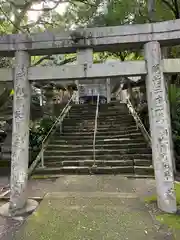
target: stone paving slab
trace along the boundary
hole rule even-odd
[[[51,189],[56,189],[56,192],[47,194],[34,214],[28,218],[21,229],[13,235],[13,240],[26,240],[30,239],[37,240],[107,240],[142,240],[146,239],[147,240],[173,240],[171,233],[167,231],[159,231],[156,225],[144,203],[139,199],[137,189],[142,187],[139,186],[140,182],[123,178],[120,176],[114,176],[67,176],[63,178],[59,178]]]
[[[86,191],[88,188],[88,191],[96,191],[97,189],[107,191],[117,191],[119,188],[119,191],[132,192],[136,191],[142,196],[155,194],[155,179],[129,179],[127,184],[126,178],[121,175],[117,175],[112,177],[111,175],[104,175],[100,176],[96,175],[90,176],[87,175],[84,179],[84,176],[76,176],[72,175],[70,176],[66,175],[62,175],[57,179],[30,179],[28,182],[28,197],[44,197],[47,193],[51,192],[66,191]],[[0,182],[2,186],[6,186],[9,182],[8,178],[6,179],[1,177]],[[81,183],[85,180],[87,189],[83,189]]]
[[[99,196],[88,197],[83,195],[67,197],[66,193],[64,198],[62,197],[63,193],[59,193],[60,198],[58,200],[58,193],[55,198],[51,193],[48,197],[43,200],[37,212],[30,217],[21,230],[15,235],[14,239],[17,240],[31,239],[36,240],[60,240],[85,240],[96,239],[117,240],[136,239],[141,240],[164,239],[164,237],[155,227],[152,219],[147,211],[146,207],[136,198],[121,198],[121,196],[108,197],[97,195]]]

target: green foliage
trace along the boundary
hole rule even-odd
[[[2,107],[5,103],[6,102],[8,97],[10,96],[11,90],[7,88],[5,88],[3,92],[0,96],[0,107]]]
[[[94,19],[97,15],[98,8],[99,8],[102,1],[103,0],[87,0],[83,1],[72,1],[69,5],[65,14],[64,13],[64,17],[66,20],[66,27],[70,28],[70,29],[78,27],[84,27],[88,26],[92,23]]]
[[[41,147],[41,144],[44,138],[47,134],[50,129],[55,121],[55,117],[49,117],[51,118],[46,118],[39,120],[41,121],[34,122],[30,128],[30,137],[29,135],[30,143],[30,147],[35,151]]]
[[[180,156],[180,88],[175,85],[176,84],[171,84],[169,88],[169,98],[170,102],[171,118],[172,129],[174,145],[176,151]]]
[[[105,18],[106,24],[107,25],[112,25],[129,24],[134,23],[139,14],[138,10],[140,5],[141,4],[137,2],[139,1],[133,0],[125,0],[127,1],[121,0],[115,0],[111,1],[108,7],[108,12]]]
[[[107,6],[103,7],[103,0],[84,0],[70,1],[64,14],[60,14],[57,7],[61,8],[60,4],[55,4],[50,0],[32,0],[22,1],[21,6],[12,3],[15,1],[10,1],[0,0],[0,35],[20,32],[25,33],[32,33],[41,32],[46,30],[55,32],[59,32],[63,30],[67,30],[80,27],[109,26],[114,26],[126,24],[144,23],[149,21],[148,17],[147,4],[148,0],[109,0]],[[172,86],[169,92],[170,99],[172,123],[173,135],[176,150],[180,152],[180,120],[180,97],[179,88]],[[156,0],[154,21],[160,21],[178,18],[180,11],[180,0]],[[107,61],[110,58],[123,60],[129,60],[144,59],[139,50],[135,51],[127,50],[123,52],[116,48],[114,52],[106,52],[94,54],[94,61],[95,63]],[[61,65],[75,60],[76,56],[75,54],[67,54],[63,60],[61,56],[40,56],[32,57],[32,64],[53,65]],[[31,129],[30,140],[32,146],[39,146],[40,143],[46,131],[43,127],[45,123],[38,123],[38,127]],[[46,2],[47,7],[42,7],[40,12],[39,10],[37,19],[29,21],[28,17],[29,9],[34,8],[34,4]],[[12,59],[0,57],[0,67],[12,67]],[[169,55],[172,57],[180,57],[180,48],[176,46],[169,49]],[[142,116],[145,121],[145,125],[148,121],[148,117],[147,107],[142,110]],[[38,99],[35,95],[33,98],[33,103],[37,103]]]

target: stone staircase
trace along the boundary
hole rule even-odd
[[[59,128],[51,138],[48,146],[44,154],[44,158],[45,168],[37,167],[34,173],[35,175],[70,174],[118,174],[153,175],[152,160],[152,153],[139,129],[137,129],[134,119],[129,113],[126,104],[119,103],[115,102],[110,104],[104,104],[99,106],[98,126],[96,138],[96,159],[94,167],[93,154],[93,140],[96,105],[74,105],[71,109],[68,117],[65,118],[63,126],[63,132],[60,136]]]

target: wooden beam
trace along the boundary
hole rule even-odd
[[[77,65],[69,65],[49,67],[30,67],[28,72],[28,79],[31,81],[50,81],[48,80],[57,81],[64,81],[64,83],[75,80],[79,79],[80,80],[86,80],[87,82],[93,79],[104,79],[108,77],[112,78],[116,78],[122,76],[143,76],[147,74],[146,66],[145,61],[129,61],[121,62],[118,61],[114,62],[101,64]],[[163,73],[180,73],[180,59],[162,59]],[[0,69],[0,82],[13,81],[13,69]]]
[[[75,32],[69,31],[63,32],[56,34],[49,32],[27,35],[23,34],[5,35],[0,37],[0,55],[5,56],[12,56],[16,50],[26,50],[32,55],[39,55],[67,53],[73,53],[77,51],[77,49],[91,48],[95,51],[109,51],[119,49],[117,50],[130,49],[135,49],[143,46],[146,42],[153,41],[159,41],[162,46],[169,46],[176,45],[180,44],[180,19],[174,20],[155,23],[141,24],[126,25],[110,27],[89,28],[76,30]]]

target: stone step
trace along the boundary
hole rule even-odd
[[[134,153],[136,154],[121,154],[113,155],[109,154],[103,155],[96,155],[96,160],[103,160],[101,161],[108,160],[106,161],[113,160],[117,160],[115,159],[124,160],[132,160],[136,161],[136,159],[139,160],[144,160],[144,159],[152,161],[152,155],[150,154],[143,154],[145,153],[140,154]],[[89,160],[93,160],[93,155],[85,156],[87,155],[63,155],[65,154],[60,155],[56,155],[53,153],[48,156],[46,154],[44,157],[45,162],[46,161],[76,161],[83,160],[81,161]]]
[[[135,133],[139,133],[139,130],[137,129],[133,130],[126,130],[122,131],[124,130],[119,131],[115,130],[114,131],[112,130],[107,131],[109,130],[105,131],[107,130],[101,131],[97,131],[96,136],[100,136],[104,135],[109,136],[114,136],[118,134],[121,135],[125,135],[125,134],[127,135]],[[82,131],[75,131],[77,132],[73,131],[74,132],[70,131],[67,131],[62,133],[61,135],[64,136],[80,136],[78,137],[90,136],[90,135],[94,136],[94,129],[87,131],[85,131],[85,132],[81,130]],[[58,135],[58,136],[60,135],[59,130],[54,133],[54,136]]]
[[[121,143],[117,144],[96,144],[96,150],[101,149],[113,149],[111,150],[117,149],[136,148],[148,148],[147,143],[140,143],[126,144]],[[74,145],[67,144],[63,145],[57,144],[52,144],[51,141],[48,145],[46,149],[49,150],[51,149],[56,150],[82,150],[84,148],[88,149],[92,149],[93,148],[93,144],[89,145],[82,145],[78,144]]]
[[[106,109],[119,108],[117,109],[121,108],[122,109],[127,108],[127,106],[124,102],[123,104],[121,103],[110,103],[106,104],[99,104],[99,108],[102,109]],[[84,104],[72,105],[72,109],[74,110],[81,109],[90,109],[95,108],[95,110],[97,106],[96,102],[95,104]]]
[[[97,120],[98,119],[100,121],[104,120],[111,121],[109,120],[113,121],[122,120],[123,122],[127,122],[134,121],[133,117],[131,116],[126,115],[124,116],[120,115],[116,115],[110,116],[108,114],[103,116],[98,116]],[[67,115],[65,119],[66,120],[72,121],[73,120],[80,121],[80,120],[82,121],[87,120],[91,120],[91,121],[95,119],[95,114],[91,115],[83,115],[82,113],[78,113],[80,114],[74,115],[72,116],[71,114]]]
[[[144,143],[145,141],[145,140],[142,136],[141,138],[133,139],[128,138],[116,139],[108,139],[104,141],[103,139],[99,140],[96,139],[96,144],[101,144],[112,143],[117,144],[122,143],[126,144],[127,142],[127,144],[131,143],[129,144],[138,143]],[[54,139],[53,136],[50,141],[51,144],[70,144],[74,143],[74,140],[72,139],[65,140],[60,137],[58,139]],[[93,140],[91,139],[79,139],[78,142],[78,144],[83,145],[88,145],[93,143]]]
[[[129,153],[133,154],[137,153],[142,154],[150,154],[152,153],[151,149],[145,148],[133,148],[127,149],[127,148],[125,149],[96,149],[95,151],[97,156],[100,155],[104,155],[109,154],[114,155],[127,154]],[[64,155],[77,155],[81,154],[88,157],[86,158],[89,159],[88,155],[93,155],[93,149],[82,149],[74,150],[76,149],[66,150],[56,150],[52,149],[50,150],[46,150],[44,154],[44,156],[49,156],[53,154],[55,157],[55,155],[59,156]]]
[[[155,179],[155,176],[153,175],[146,175],[148,174],[144,175],[144,174],[139,175],[132,173],[126,173],[124,174],[120,174],[124,177],[131,179]],[[47,175],[43,174],[39,175],[40,174],[34,174],[33,176],[32,174],[32,179],[49,179],[51,180],[56,179],[62,177],[62,174],[51,174],[53,175],[49,174]]]
[[[0,121],[5,121],[11,118],[12,116],[12,114],[4,114],[0,116]]]
[[[118,126],[122,128],[125,128],[132,127],[136,126],[135,120],[130,123],[126,121],[127,122],[120,121],[116,120],[118,121],[97,121],[97,126],[99,127],[97,128],[102,127],[117,126],[118,128]],[[80,121],[74,120],[72,123],[68,121],[64,121],[63,123],[63,127],[70,128],[75,128],[84,126],[87,127],[94,127],[95,123],[95,121],[93,120],[82,120]]]
[[[152,166],[134,166],[134,173],[138,175],[154,175],[154,170]]]
[[[122,126],[131,126],[135,124],[135,121],[133,120],[127,120],[117,119],[113,120],[109,119],[97,119],[97,122],[98,126],[104,124],[108,125],[112,125],[113,122],[115,125],[119,125],[118,124]],[[83,124],[94,126],[95,122],[95,121],[94,117],[93,119],[86,119],[82,118],[80,119],[65,119],[63,123],[63,126],[79,126],[77,125],[81,124],[85,125]]]
[[[109,136],[101,134],[102,135],[96,135],[96,140],[103,140],[107,141],[105,140],[118,139],[122,139],[127,138],[136,139],[143,136],[142,135],[140,132],[134,133],[132,133],[120,134],[116,132],[117,133],[112,136],[111,135]],[[56,133],[53,137],[53,139],[57,140],[60,139],[66,140],[70,139],[75,141],[79,140],[80,138],[80,135],[75,134],[74,136],[70,135],[58,134],[58,131]],[[84,139],[93,140],[94,136],[93,134],[89,134],[87,135],[83,135],[83,138],[81,138],[82,139]]]
[[[128,111],[124,112],[126,111],[121,112],[123,111],[112,111],[106,110],[108,111],[100,112],[102,111],[98,112],[98,117],[102,117],[103,118],[108,116],[111,117],[117,116],[118,117],[127,118],[129,118],[127,117],[132,118],[132,116]],[[88,111],[74,112],[70,111],[69,114],[69,116],[73,117],[77,117],[80,113],[83,116],[90,117],[95,116],[96,112],[95,110],[93,111]]]
[[[9,176],[10,174],[10,166],[3,166],[5,167],[0,167],[0,174],[1,178],[3,176]]]
[[[127,104],[126,103],[122,103],[118,101],[114,102],[111,101],[110,103],[100,104],[98,105],[103,108],[104,107],[127,107]],[[78,108],[83,108],[88,107],[86,108],[92,107],[96,107],[96,103],[92,104],[88,104],[87,103],[83,104],[75,104],[71,105],[73,106],[73,109]]]
[[[11,165],[11,161],[10,160],[6,160],[0,159],[0,168],[5,167],[10,167]]]
[[[98,113],[103,115],[104,114],[110,113],[108,114],[112,115],[110,114],[117,114],[115,113],[120,114],[118,113],[123,114],[130,114],[128,109],[126,108],[119,108],[115,107],[117,108],[100,108],[98,109]],[[96,112],[96,108],[87,109],[89,108],[83,109],[74,109],[72,107],[69,113],[76,114],[80,113],[80,112],[85,114],[89,114],[93,113],[92,114]]]
[[[82,161],[84,160],[80,160],[72,161],[74,160],[62,161],[47,161],[49,160],[45,161],[45,167],[55,167],[72,166],[86,166],[90,167],[94,165],[94,161],[92,160],[88,160]],[[133,160],[103,160],[105,161],[100,160],[96,160],[95,163],[98,166],[129,166],[133,166]]]
[[[132,118],[132,115],[127,111],[128,112],[122,111],[113,111],[109,112],[109,110],[102,112],[98,112],[98,117],[102,118],[109,117],[107,116],[112,117],[116,116],[118,117],[127,118],[129,118],[127,117]],[[95,117],[96,113],[95,109],[94,111],[86,111],[72,112],[70,111],[68,115],[68,116],[72,116],[70,117],[75,118],[79,116],[79,114],[82,116],[87,118],[88,117]]]
[[[134,159],[134,165],[137,166],[151,166],[152,164],[152,159]]]
[[[125,130],[129,131],[132,130],[136,130],[138,129],[136,125],[135,124],[131,126],[121,126],[120,124],[118,125],[119,124],[116,124],[112,125],[99,125],[97,130],[100,132],[103,131],[111,131],[118,130],[120,131]],[[89,130],[88,126],[63,126],[63,130],[64,132],[75,131],[79,130],[80,131],[87,131]]]
[[[98,128],[96,133],[99,134],[106,134],[110,135],[111,133],[114,134],[115,132],[120,134],[131,133],[139,132],[139,129],[135,126],[132,128],[126,128],[128,127],[121,128],[123,127],[119,128],[112,128],[114,127],[108,128]],[[82,134],[80,133],[85,134],[94,134],[94,127],[91,127],[87,128],[76,128],[66,129],[68,128],[64,129],[63,127],[62,134],[64,135],[75,134],[79,134],[77,133]]]
[[[108,167],[110,166],[102,167],[96,167],[78,166],[65,166],[67,167],[51,168],[47,167],[43,168],[37,168],[34,173],[35,174],[48,174],[46,175],[53,174],[119,174],[130,173],[134,173],[134,169],[133,166],[124,166]]]
[[[130,129],[136,127],[136,123],[134,120],[132,124],[127,124],[127,122],[108,121],[104,121],[98,124],[98,128],[111,128],[109,127],[118,128],[123,128],[125,127]],[[95,122],[94,120],[92,121],[89,120],[85,121],[76,121],[72,124],[67,123],[69,122],[64,121],[63,123],[63,127],[68,129],[69,128],[73,128],[73,129],[75,128],[92,126],[94,127]]]
[[[108,110],[104,111],[98,111],[98,117],[103,117],[103,118],[108,116],[111,117],[118,116],[116,117],[128,118],[126,117],[132,118],[132,114],[128,111],[119,111],[121,110],[115,111],[111,111]],[[96,110],[90,111],[89,110],[85,111],[80,111],[74,112],[70,110],[68,114],[70,116],[74,117],[78,117],[79,114],[81,114],[81,116],[87,117],[91,117],[96,115]]]
[[[99,106],[98,106],[101,111],[104,110],[109,110],[113,109],[122,110],[128,109],[127,106],[128,105],[110,105],[112,106],[105,104],[99,104]],[[98,104],[93,104],[95,105],[87,106],[79,105],[78,107],[74,107],[73,105],[72,110],[76,111],[76,110],[78,111],[79,109],[83,109],[81,110],[86,109],[90,110],[92,109],[96,109],[97,105]]]
[[[3,117],[12,116],[12,111],[6,110],[2,110],[4,111],[0,110],[1,112],[0,111],[0,116]]]

